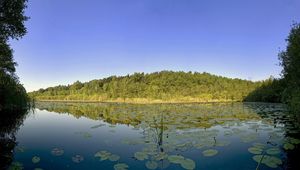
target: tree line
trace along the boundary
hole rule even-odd
[[[160,102],[198,102],[221,101],[241,101],[251,92],[263,84],[260,82],[255,82],[239,79],[235,79],[218,76],[207,73],[189,72],[160,71],[162,72],[147,73],[135,73],[131,75],[121,76],[112,76],[104,79],[94,80],[84,83],[78,81],[70,85],[65,86],[61,85],[44,89],[29,93],[33,97],[39,100],[73,100],[106,101],[149,102],[157,101]]]

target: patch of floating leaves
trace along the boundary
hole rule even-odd
[[[267,166],[273,168],[277,168],[280,164],[281,166],[282,162],[280,158],[272,156],[266,155],[255,155],[254,157],[253,155],[253,160],[259,163],[265,164]]]
[[[194,161],[188,158],[184,158],[183,156],[179,155],[170,155],[168,158],[168,160],[172,163],[176,164],[180,164],[182,168],[189,170],[195,169],[196,165]]]
[[[113,162],[118,161],[120,158],[121,157],[115,154],[113,154],[107,151],[100,151],[96,153],[95,153],[94,157],[99,158],[100,158],[100,161],[109,160]]]

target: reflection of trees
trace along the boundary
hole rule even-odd
[[[144,130],[144,135],[148,135],[153,137],[153,144],[156,145],[153,156],[154,158],[150,158],[153,160],[156,157],[158,162],[159,167],[162,169],[164,169],[164,167],[167,167],[169,163],[168,162],[164,156],[166,155],[164,147],[164,131],[166,127],[164,125],[164,112],[161,112],[157,117],[153,117],[153,120],[151,124],[150,122],[150,127],[148,132],[152,133],[152,135],[147,134],[147,131]],[[168,138],[168,134],[166,134],[167,139]],[[154,128],[151,128],[152,127]]]
[[[146,120],[152,119],[153,117],[158,116],[162,113],[169,118],[165,122],[166,125],[175,125],[179,123],[177,126],[178,129],[195,128],[211,127],[217,124],[221,124],[227,121],[236,120],[254,120],[260,119],[260,116],[252,109],[245,105],[240,103],[232,104],[226,104],[222,103],[216,104],[154,104],[147,105],[131,104],[121,104],[87,103],[68,103],[43,102],[37,103],[36,107],[43,110],[52,111],[59,113],[68,113],[78,118],[82,116],[95,120],[101,120],[113,124],[117,123],[131,125],[135,126]]]
[[[295,123],[296,117],[285,112],[283,105],[273,104],[252,103],[210,104],[164,104],[160,105],[156,104],[148,105],[116,104],[111,104],[63,103],[38,103],[37,108],[60,113],[68,113],[76,117],[84,116],[96,120],[102,120],[111,124],[117,123],[130,125],[143,130],[143,136],[140,141],[133,139],[135,141],[125,141],[129,144],[142,144],[144,148],[139,151],[138,157],[141,156],[139,160],[145,160],[155,164],[162,169],[170,164],[168,156],[180,155],[184,155],[186,151],[193,149],[216,149],[230,144],[230,135],[238,136],[242,142],[248,143],[255,142],[261,132],[266,132],[270,136],[266,140],[266,144],[273,147],[281,145],[285,135],[290,137],[299,138],[299,123]],[[287,156],[292,158],[287,159],[295,162],[300,162],[300,160],[293,161],[296,152],[290,151]],[[222,130],[213,128],[218,125]],[[245,129],[239,129],[242,125]]]
[[[13,159],[13,151],[15,147],[17,144],[15,135],[23,121],[27,113],[27,111],[12,112],[2,111],[0,113],[0,169],[6,169],[11,163]]]

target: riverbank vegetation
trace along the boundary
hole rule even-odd
[[[287,39],[287,46],[285,50],[279,53],[280,64],[283,68],[282,73],[282,78],[278,79],[274,79],[267,81],[261,86],[251,93],[245,99],[245,101],[249,101],[272,102],[280,102],[288,104],[290,109],[295,112],[300,112],[300,24],[294,24]]]
[[[26,27],[25,29],[24,23],[28,18],[24,14],[24,10],[26,7],[26,0],[1,0],[0,3],[0,65],[0,110],[14,110],[27,109],[30,101],[25,89],[20,83],[16,74],[15,75],[16,67],[17,63],[13,60],[13,51],[10,46],[9,40],[14,39],[18,39],[24,36],[26,32]]]

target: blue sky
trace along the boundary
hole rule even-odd
[[[285,49],[285,40],[289,32],[292,22],[300,22],[300,0],[151,0],[29,0],[28,7],[26,13],[31,19],[25,23],[29,33],[19,41],[12,41],[15,59],[18,63],[17,73],[25,87],[29,91],[61,84],[70,84],[76,80],[85,81],[102,78],[112,75],[124,75],[136,72],[151,72],[163,70],[175,70],[206,72],[224,76],[255,80],[261,80],[267,78],[271,75],[279,77],[281,69],[278,65],[277,55],[280,49]]]

